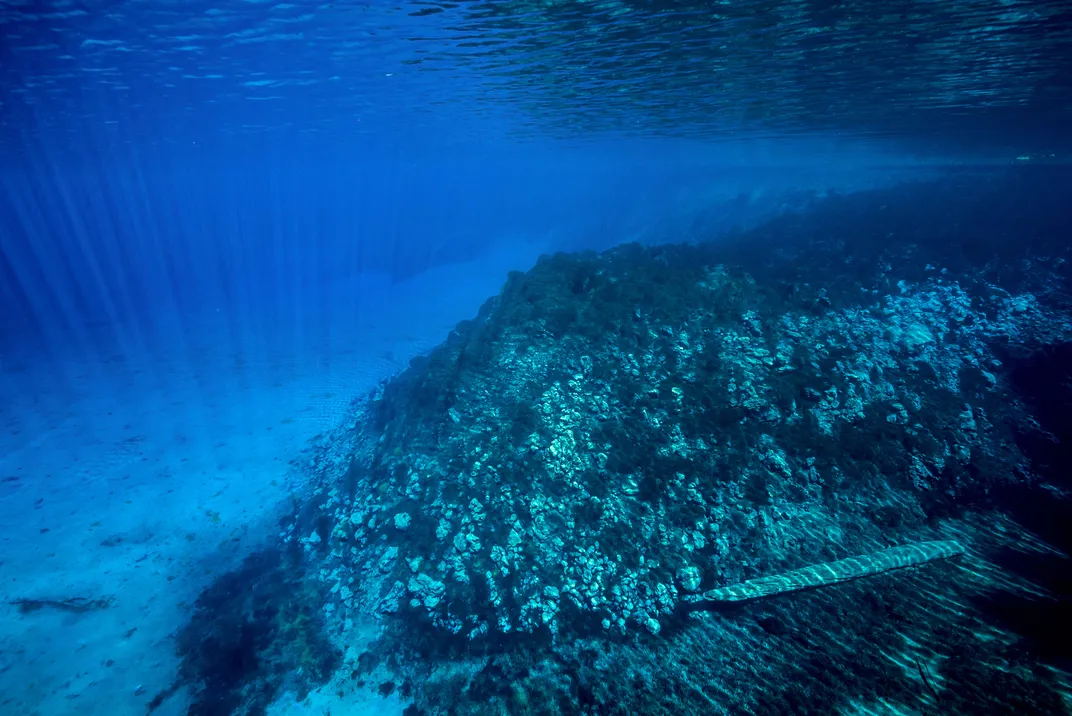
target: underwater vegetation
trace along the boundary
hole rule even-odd
[[[177,643],[183,665],[178,685],[190,685],[195,699],[188,712],[192,716],[219,716],[238,713],[253,715],[266,713],[267,707],[287,688],[301,699],[315,686],[326,681],[341,663],[341,653],[326,637],[322,607],[324,596],[316,581],[306,577],[302,557],[293,550],[269,548],[249,556],[238,569],[221,577],[200,595],[191,619],[178,634]],[[156,706],[171,693],[159,695]]]

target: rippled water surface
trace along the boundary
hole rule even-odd
[[[368,134],[388,124],[416,135],[450,123],[449,132],[473,136],[493,131],[571,136],[608,132],[732,137],[742,132],[783,135],[819,129],[863,136],[1002,136],[1016,143],[1055,144],[1069,119],[1072,93],[1072,3],[1061,1],[856,2],[516,0],[512,2],[404,3],[298,2],[0,2],[0,30],[3,34],[3,124],[9,132],[76,130],[127,125],[165,127],[162,137],[197,130],[247,134],[283,127],[314,133]]]

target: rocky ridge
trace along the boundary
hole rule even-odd
[[[1001,347],[1048,344],[1072,338],[1072,322],[1029,290],[1009,291],[980,273],[967,275],[919,259],[917,247],[894,246],[804,281],[774,281],[773,273],[788,260],[776,255],[754,266],[727,261],[725,246],[630,246],[603,253],[547,256],[527,273],[514,273],[474,320],[461,323],[445,343],[372,394],[319,463],[338,466],[322,490],[326,520],[321,530],[298,536],[325,558],[322,576],[331,584],[339,612],[400,613],[466,640],[521,634],[660,632],[688,596],[775,572],[935,536],[930,521],[983,498],[996,485],[1032,479],[1011,436],[1012,426],[1031,419],[1003,394]],[[1064,261],[1048,257],[1036,262],[1038,280],[1056,282]]]

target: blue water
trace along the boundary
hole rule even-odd
[[[1047,560],[1065,550],[1067,401],[1070,289],[1064,267],[1072,193],[1072,6],[1065,2],[949,3],[939,6],[869,2],[667,2],[563,0],[433,2],[0,2],[0,714],[452,713],[585,713],[1055,713],[1072,705],[1067,644],[1046,633],[1067,619],[1068,573]],[[638,275],[663,262],[685,275],[690,267],[676,247],[721,247],[756,277],[755,312],[808,300],[805,312],[879,310],[852,301],[886,300],[889,329],[927,346],[942,320],[895,318],[910,299],[926,317],[940,314],[912,285],[965,286],[981,335],[993,341],[1002,400],[1032,416],[1000,436],[985,460],[905,509],[906,518],[824,522],[830,504],[857,504],[884,516],[902,499],[853,473],[851,497],[793,496],[752,475],[734,494],[744,515],[726,531],[733,567],[704,567],[704,590],[923,539],[974,539],[972,570],[991,581],[936,595],[962,631],[906,628],[898,648],[874,636],[875,657],[830,656],[862,632],[816,636],[773,608],[725,614],[702,638],[679,624],[653,627],[635,609],[548,620],[515,642],[473,617],[478,636],[457,644],[442,615],[390,617],[377,605],[345,619],[327,574],[360,568],[306,544],[310,530],[333,540],[325,495],[375,480],[347,470],[361,451],[369,391],[392,377],[397,395],[436,393],[420,356],[449,354],[491,297],[518,300],[516,271],[602,273],[585,258],[633,242],[644,248]],[[685,663],[682,682],[660,671],[686,644],[718,645],[743,672]],[[756,625],[815,660],[790,677],[777,645],[755,639]],[[957,415],[989,388],[943,385],[937,402]],[[741,446],[781,440],[771,422],[742,419]],[[934,655],[974,630],[1007,647]],[[924,617],[879,591],[871,608],[907,623]],[[435,532],[419,523],[454,497],[418,502],[409,539]],[[861,664],[840,694],[814,673]],[[882,341],[847,326],[853,352],[871,350]],[[1003,291],[1027,307],[1004,314],[986,302]],[[780,542],[771,526],[792,515],[802,534]],[[852,607],[832,599],[805,607],[827,616]],[[1016,453],[1025,493],[992,476],[1013,473]],[[638,317],[660,303],[643,290],[634,301]],[[546,309],[558,283],[525,299]],[[645,544],[637,511],[626,542]],[[609,253],[607,275],[634,277]],[[862,446],[843,437],[843,454],[858,460]],[[1031,558],[1008,559],[1003,535]],[[532,474],[517,478],[520,492],[541,484]],[[660,277],[669,296],[685,279]],[[901,462],[873,455],[876,471]],[[578,258],[537,264],[559,251]],[[720,316],[716,300],[694,310]],[[622,326],[605,343],[626,345]],[[458,374],[487,358],[475,352]],[[392,631],[399,619],[419,636]]]

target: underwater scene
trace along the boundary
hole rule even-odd
[[[0,716],[326,716],[785,715],[1072,714],[1072,4],[1066,0],[879,2],[872,0],[290,0],[0,0]]]

